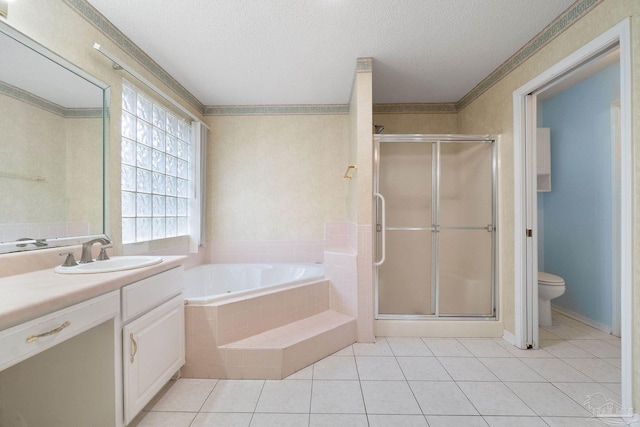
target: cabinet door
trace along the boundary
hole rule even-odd
[[[184,363],[185,359],[184,332],[184,298],[181,294],[123,328],[123,362],[124,384],[124,407],[125,425],[133,419]]]

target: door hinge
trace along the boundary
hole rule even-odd
[[[533,237],[533,234],[532,229],[526,229],[526,237]]]

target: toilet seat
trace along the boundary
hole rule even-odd
[[[565,284],[564,279],[558,276],[548,273],[542,272],[538,272],[538,285],[555,286],[564,286]]]

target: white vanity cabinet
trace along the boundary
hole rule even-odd
[[[3,350],[0,354],[0,371],[5,369],[63,342],[110,319],[114,318],[119,314],[118,299],[118,290],[108,294],[100,296],[84,302],[0,332],[0,346]]]
[[[122,320],[124,411],[125,425],[129,423],[180,368],[185,362],[185,341],[183,283],[183,267],[178,267],[145,279],[122,288]]]
[[[120,331],[120,291],[116,290],[26,322],[0,332],[0,426],[97,426],[111,427],[119,425],[117,410],[120,393],[117,378],[120,364],[119,349],[116,340]]]

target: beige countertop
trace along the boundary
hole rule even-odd
[[[182,256],[161,256],[163,262],[152,266],[117,272],[90,274],[59,274],[54,272],[52,268],[24,273],[0,278],[0,331],[115,290],[132,283],[176,267],[182,265],[188,257]]]

